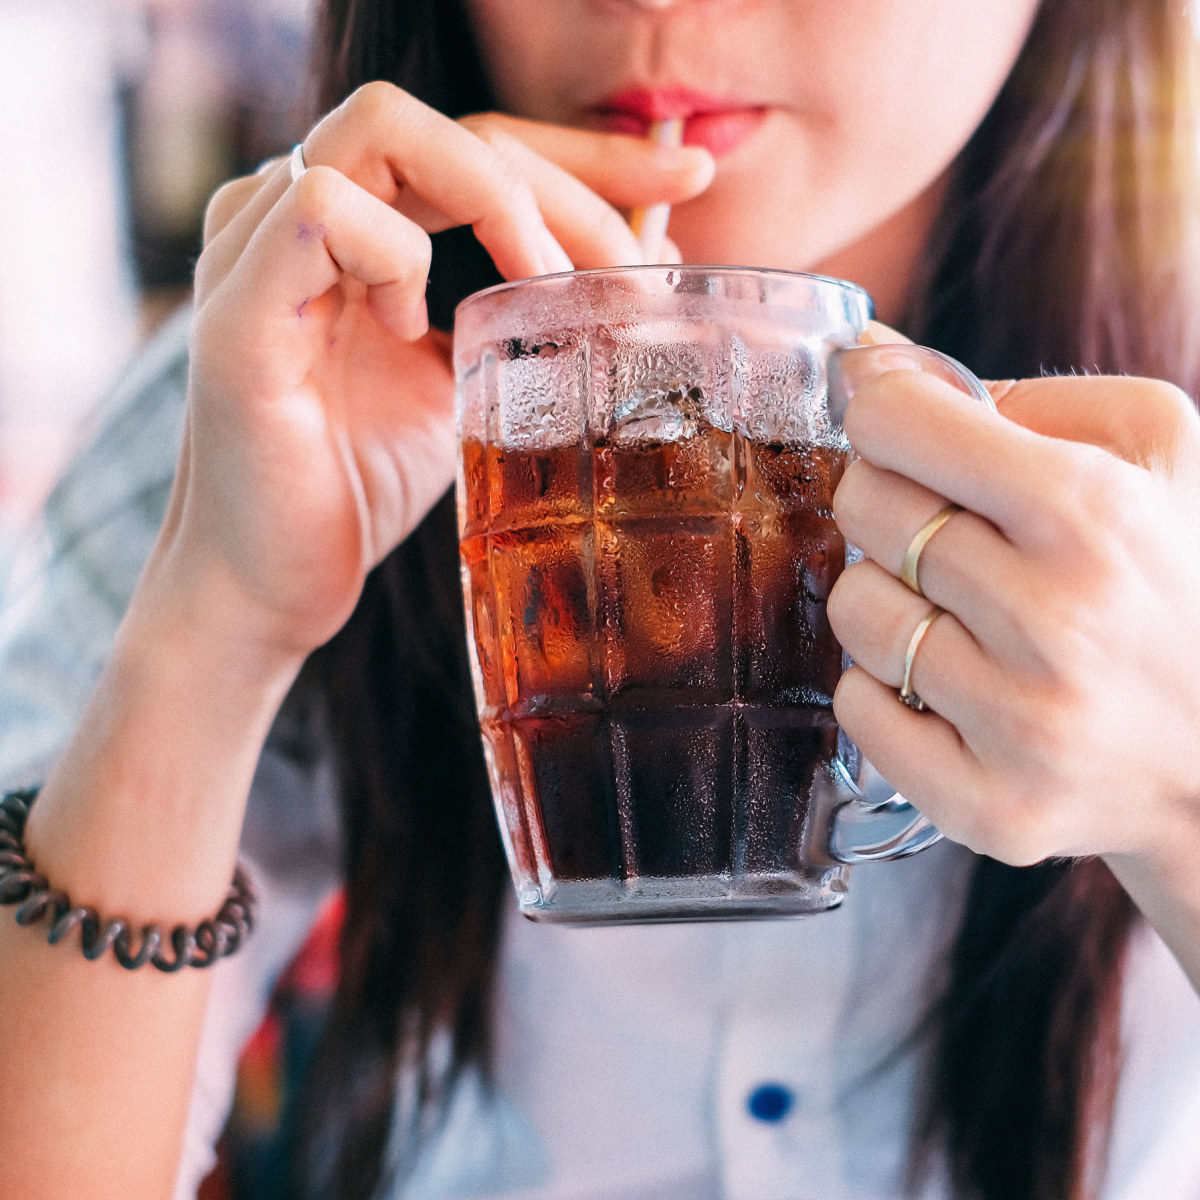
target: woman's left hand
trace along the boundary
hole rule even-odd
[[[869,559],[846,569],[828,601],[830,625],[857,665],[844,675],[833,702],[839,722],[883,775],[952,839],[1009,864],[1025,865],[1056,855],[1103,855],[1200,984],[1200,648],[1200,417],[1184,392],[1162,382],[1124,377],[1052,377],[991,385],[1000,415],[919,370],[886,370],[902,347],[878,347],[874,377],[869,363],[845,413],[845,430],[861,458],[849,467],[833,501],[839,526]],[[910,540],[948,501],[963,506],[929,541],[918,562],[923,599],[897,578]],[[911,685],[930,710],[915,713],[898,699],[910,637],[934,604],[947,611],[929,627],[913,661]]]

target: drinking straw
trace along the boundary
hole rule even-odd
[[[630,225],[641,246],[644,263],[657,263],[661,259],[670,215],[671,205],[663,203],[633,210],[630,217]],[[683,144],[684,123],[682,117],[652,122],[648,132],[648,139],[656,145],[677,147]]]

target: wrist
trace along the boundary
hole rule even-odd
[[[170,544],[157,546],[147,562],[123,620],[117,642],[118,648],[134,653],[146,652],[156,658],[167,648],[184,663],[226,674],[242,688],[272,692],[282,681],[285,692],[314,646],[298,638],[261,603],[256,603],[235,580],[232,570],[215,560],[199,565],[193,556]]]
[[[229,891],[249,786],[271,722],[303,662],[303,656],[246,632],[216,588],[179,595],[148,569],[114,641],[113,651],[73,738],[48,780],[29,820],[25,843],[39,870],[78,903],[139,922],[193,923],[212,915]]]

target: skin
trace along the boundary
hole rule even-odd
[[[431,231],[468,222],[508,277],[639,261],[623,210],[668,201],[679,256],[840,271],[875,290],[884,316],[900,311],[950,163],[1012,67],[1034,0],[845,0],[644,0],[474,0],[490,73],[508,112],[451,123],[385,84],[367,86],[318,125],[304,143],[309,170],[294,184],[284,163],[222,189],[211,205],[200,264],[185,439],[170,509],[90,706],[31,817],[26,841],[41,870],[78,900],[138,921],[193,922],[216,910],[229,884],[251,775],[273,715],[305,657],[349,617],[367,572],[410,532],[453,478],[454,432],[448,338],[428,330],[423,302]],[[861,455],[836,494],[837,518],[872,560],[845,572],[829,604],[834,628],[860,665],[845,676],[835,700],[838,717],[875,763],[950,835],[1006,861],[1025,863],[1053,853],[1102,852],[1196,980],[1200,980],[1200,892],[1191,869],[1200,840],[1200,646],[1192,618],[1200,588],[1200,422],[1182,394],[1152,380],[1055,379],[996,385],[1002,420],[905,364],[895,345],[856,352],[846,427]],[[0,1158],[11,1197],[169,1197],[172,1188],[207,992],[203,972],[125,974],[109,959],[95,964],[0,919]],[[748,89],[776,106],[755,136],[717,164],[699,149],[668,150],[582,128],[589,103],[624,86],[669,84]],[[930,628],[913,679],[934,710],[915,715],[896,700],[908,635],[929,607],[894,578],[909,539],[948,496],[966,507],[929,543],[920,568],[926,593],[950,611]]]
[[[772,108],[754,136],[721,161],[715,180],[702,196],[674,211],[670,231],[687,261],[820,270],[861,282],[874,295],[881,320],[895,320],[940,197],[943,174],[990,106],[1015,60],[1037,5],[1031,0],[976,0],[968,6],[948,0],[844,0],[835,4],[806,0],[699,0],[640,4],[590,0],[469,0],[469,8],[482,34],[492,85],[504,110],[546,121],[595,126],[594,104],[624,87],[684,85]]]

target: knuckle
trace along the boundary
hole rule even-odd
[[[1046,477],[1054,482],[1047,488],[1045,512],[1053,531],[1077,549],[1098,548],[1106,535],[1125,526],[1129,489],[1120,469],[1124,465],[1098,447],[1080,443],[1065,443],[1054,448],[1054,461],[1047,466]]]
[[[493,140],[513,136],[507,131],[510,123],[504,115],[491,111],[466,115],[459,119],[459,124],[473,134],[491,145]]]
[[[211,303],[199,303],[195,311],[189,336],[189,356],[198,377],[213,377],[220,374],[224,355],[220,351],[229,343],[229,332],[226,327],[227,319],[224,313],[218,311],[222,306]],[[194,403],[196,396],[196,389],[189,387],[189,403]]]
[[[1181,447],[1200,443],[1200,414],[1193,399],[1182,389],[1173,384],[1158,380],[1143,381],[1144,395],[1141,407],[1152,433],[1152,447],[1150,458],[1160,464],[1173,465]]]
[[[969,804],[956,803],[949,805],[942,811],[930,814],[938,828],[950,839],[966,847],[975,854],[993,856],[994,826],[998,809],[996,804],[984,796],[975,796]]]
[[[374,80],[361,85],[350,97],[346,103],[347,112],[357,121],[370,125],[374,125],[392,118],[402,106],[407,94],[395,85],[384,80]]]
[[[1045,732],[1034,711],[1035,707],[1026,693],[1019,696],[1012,702],[999,708],[994,715],[993,736],[1000,745],[1006,747],[1020,747],[1022,755],[1028,759],[1040,758],[1039,747]]]
[[[1050,448],[1046,474],[1053,481],[1049,490],[1049,497],[1060,519],[1072,517],[1078,513],[1081,500],[1091,486],[1093,460],[1081,443],[1061,441],[1056,443]]]
[[[1141,402],[1142,407],[1153,410],[1153,415],[1161,420],[1182,426],[1194,422],[1197,418],[1196,406],[1190,396],[1180,387],[1172,383],[1161,380],[1148,379],[1139,381],[1139,385],[1142,396]]]
[[[1005,762],[1016,781],[1029,781],[1027,799],[1030,803],[1056,792],[1063,781],[1085,777],[1089,771],[1088,762],[1095,749],[1095,730],[1101,723],[1093,695],[1082,680],[1057,680],[1037,686],[1024,685],[1015,697],[996,718],[995,737],[1000,759]],[[1020,799],[1022,793],[1019,787],[1009,791]]]
[[[1028,691],[1009,713],[1009,743],[1019,750],[1023,759],[1048,769],[1065,761],[1077,744],[1079,699],[1073,687],[1061,680],[1044,686],[1035,693]]]
[[[337,197],[341,189],[342,176],[335,169],[323,166],[315,166],[308,169],[293,186],[295,207],[301,216],[309,220],[320,222],[326,218],[337,203]]]
[[[851,593],[855,582],[849,577],[853,567],[845,570],[834,584],[826,601],[826,618],[837,640],[844,642],[846,638],[842,636],[846,632],[853,607]]]
[[[832,703],[835,716],[844,733],[856,742],[863,740],[866,731],[863,727],[863,708],[862,699],[867,689],[864,685],[868,683],[868,676],[864,669],[856,664],[844,672],[835,688]]]
[[[205,221],[206,231],[214,221],[220,221],[233,206],[235,202],[236,186],[237,181],[230,181],[219,187],[209,200],[205,212]]]
[[[217,231],[224,227],[233,216],[244,207],[247,198],[247,186],[250,180],[242,178],[227,182],[216,190],[205,209],[203,238],[206,245],[211,241]]]
[[[1092,526],[1108,527],[1110,523],[1119,521],[1128,501],[1126,484],[1120,469],[1121,463],[1097,447],[1083,446],[1077,456],[1080,460],[1076,473],[1077,481],[1077,512]]]
[[[855,459],[846,468],[832,498],[832,509],[835,520],[845,535],[850,536],[850,528],[856,527],[856,522],[860,512],[860,502],[871,468],[865,459]]]
[[[432,260],[433,250],[432,238],[423,230],[418,227],[413,226],[408,242],[408,258],[410,268],[414,274],[424,277],[428,275]]]

